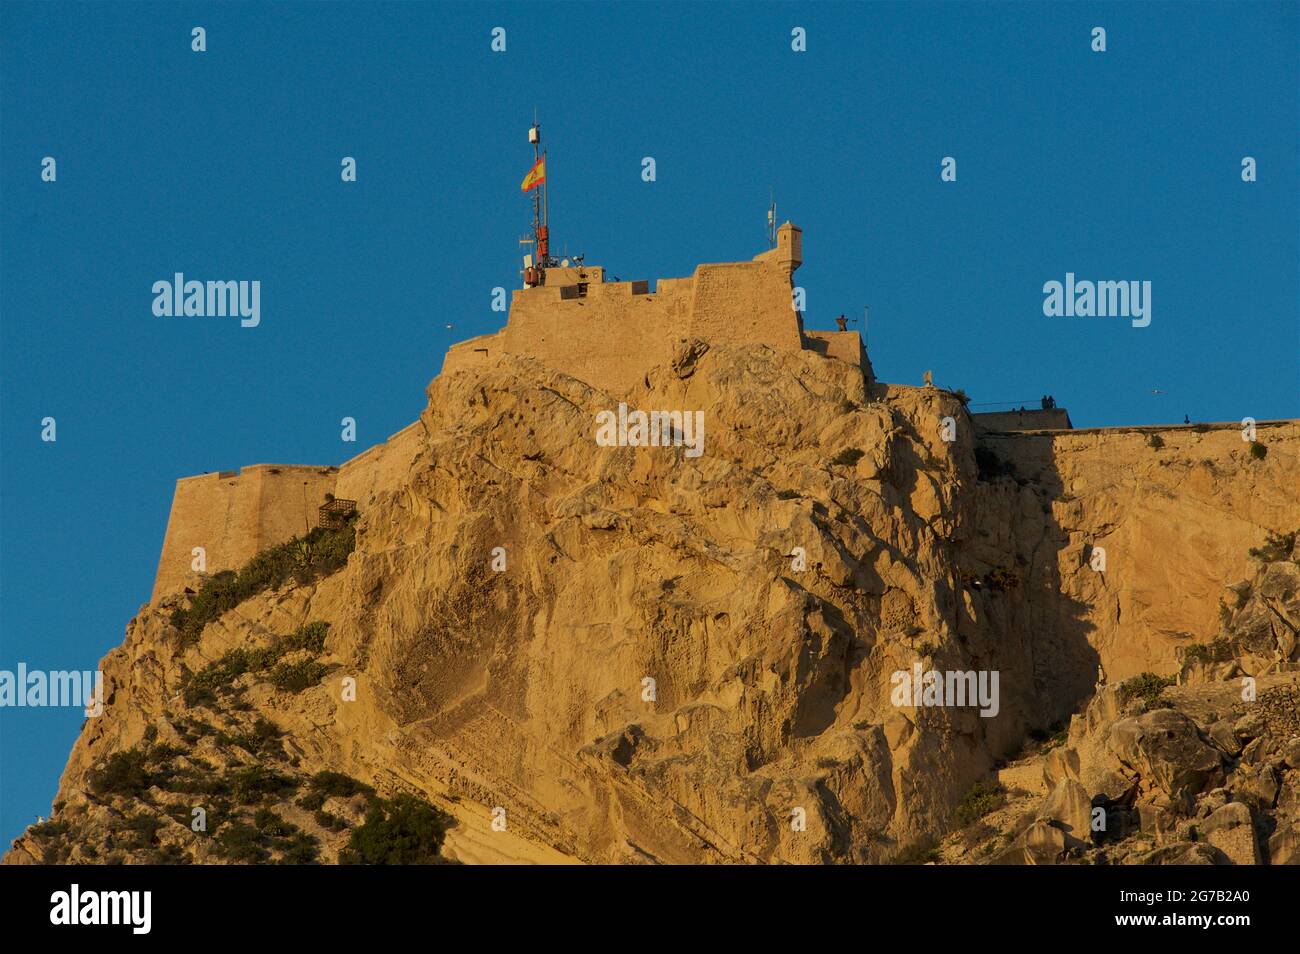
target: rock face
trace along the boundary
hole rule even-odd
[[[182,820],[215,797],[159,778],[246,778],[251,768],[291,778],[241,804],[273,808],[321,841],[323,860],[335,859],[357,799],[330,795],[324,820],[284,792],[321,770],[345,773],[383,793],[416,791],[456,818],[443,854],[463,861],[738,862],[884,862],[956,824],[963,793],[1085,703],[1104,676],[1139,666],[1169,673],[1177,667],[1167,629],[1210,635],[1221,621],[1173,585],[1185,577],[1149,558],[1092,580],[1079,565],[1082,540],[1126,540],[1150,554],[1180,552],[1171,542],[1122,536],[1147,521],[1194,527],[1204,514],[1199,497],[1181,514],[1171,486],[1204,481],[1171,450],[1142,485],[1158,507],[1123,491],[1121,476],[1094,494],[1061,458],[1015,476],[990,471],[959,399],[939,389],[871,385],[860,368],[809,352],[685,343],[624,399],[630,409],[703,411],[705,445],[697,458],[682,447],[602,447],[595,440],[598,412],[618,409],[618,399],[533,361],[509,356],[434,379],[409,464],[373,493],[356,526],[355,550],[339,572],[252,595],[184,642],[172,620],[188,597],[168,595],[143,608],[105,663],[106,711],[83,729],[63,777],[52,829],[26,833],[4,860],[155,860],[161,846],[189,861],[230,860]],[[1194,713],[1133,710],[1112,685],[1073,720],[1069,745],[1042,756],[1047,804],[1025,805],[1027,823],[972,859],[1056,863],[1097,848],[1090,827],[1092,805],[1120,806],[1137,828],[1142,803],[1175,819],[1196,812],[1212,788],[1252,815],[1295,803],[1295,773],[1269,724],[1230,732],[1249,754],[1231,753]],[[1300,524],[1294,486],[1279,492],[1298,446],[1291,431],[1274,438],[1269,456],[1198,490],[1221,513],[1249,512],[1224,533],[1243,548]],[[275,657],[305,675],[306,687],[252,665],[205,698],[193,678],[234,650],[274,648],[315,620],[330,624],[322,647]],[[996,705],[921,705],[897,692],[900,673],[997,673]],[[1208,815],[1205,836],[1165,858],[1247,857],[1240,809]],[[112,754],[145,752],[145,781],[129,791],[107,791],[98,772]],[[147,847],[124,847],[112,834],[146,816],[158,821]],[[1257,592],[1290,613],[1296,588],[1282,579]],[[1249,841],[1289,860],[1296,843],[1280,826],[1272,841]],[[1117,611],[1144,601],[1137,630],[1126,629]],[[1213,724],[1257,710],[1224,704]],[[1275,785],[1240,769],[1269,765]],[[955,440],[943,440],[945,417],[956,421]]]

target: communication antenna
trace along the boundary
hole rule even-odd
[[[770,186],[769,193],[770,203],[767,215],[767,234],[769,245],[769,249],[776,248],[776,205],[773,192]]]
[[[534,190],[534,219],[533,223],[534,243],[538,268],[546,268],[549,264],[549,234],[547,218],[548,209],[546,176],[544,176],[539,190]],[[529,141],[534,147],[534,164],[546,158],[546,154],[541,147],[540,125],[535,107],[533,124],[529,130]]]

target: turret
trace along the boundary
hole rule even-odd
[[[783,266],[788,277],[802,265],[802,230],[787,220],[777,231],[776,247],[755,257],[754,261],[773,262]]]

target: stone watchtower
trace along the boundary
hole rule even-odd
[[[802,230],[788,221],[778,228],[776,247],[755,257],[755,261],[774,263],[780,266],[788,278],[792,278],[794,271],[798,269],[802,263]]]

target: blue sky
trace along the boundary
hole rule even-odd
[[[552,242],[625,279],[689,275],[697,262],[745,259],[763,250],[768,193],[803,230],[809,326],[871,306],[870,354],[879,378],[918,385],[928,367],[942,386],[964,388],[977,404],[1055,396],[1080,426],[1300,416],[1297,5],[1272,3],[1168,4],[445,5],[3,4],[0,21],[0,669],[92,669],[149,595],[176,477],[255,463],[338,463],[414,420],[449,343],[500,327],[490,290],[515,287],[530,205],[517,187],[532,158],[525,133],[537,105],[550,155]],[[6,842],[48,807],[81,718],[74,710],[0,709],[0,837]],[[179,271],[198,279],[259,279],[263,320],[156,318],[151,285]],[[1152,324],[1042,315],[1044,281],[1079,278],[1152,282]],[[358,420],[358,444],[340,442],[341,417]],[[358,182],[340,181],[341,157],[357,158]],[[190,51],[191,27],[207,29],[207,53]],[[940,182],[942,157],[957,158],[957,182]],[[40,420],[56,417],[58,442],[40,441]],[[1258,182],[1241,181],[1242,156],[1258,160]],[[40,181],[42,157],[57,159],[57,182]],[[1107,52],[1091,52],[1092,27],[1107,29]],[[792,27],[807,29],[807,52],[791,51]],[[489,50],[494,26],[506,28],[506,53]],[[657,182],[641,181],[644,156],[656,158]]]

